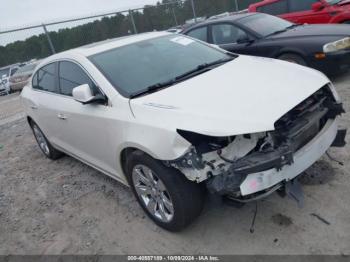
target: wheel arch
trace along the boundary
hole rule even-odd
[[[275,53],[275,58],[277,59],[283,55],[291,54],[293,55],[297,55],[301,57],[306,61],[306,55],[301,52],[301,51],[293,49],[284,49],[280,50],[276,55]]]
[[[28,116],[26,118],[29,125],[31,125],[32,123],[36,123],[35,122],[32,117]]]

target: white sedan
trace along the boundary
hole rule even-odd
[[[140,205],[151,219],[166,230],[177,231],[191,223],[201,212],[205,192],[215,193],[233,201],[246,202],[258,199],[278,190],[293,189],[291,185],[301,173],[319,159],[331,145],[342,146],[345,132],[338,132],[337,118],[343,111],[339,98],[332,84],[324,75],[312,69],[277,60],[232,54],[188,37],[161,32],[154,32],[105,41],[57,54],[46,59],[36,69],[29,85],[25,87],[21,95],[29,124],[42,151],[49,158],[56,159],[66,153],[131,187]]]

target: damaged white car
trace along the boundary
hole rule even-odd
[[[192,222],[202,211],[204,192],[211,192],[239,202],[254,201],[275,191],[294,190],[292,184],[300,174],[314,163],[332,146],[344,146],[345,130],[338,130],[337,117],[344,111],[333,85],[324,75],[312,69],[276,60],[232,54],[188,37],[156,32],[105,41],[54,55],[41,63],[33,75],[31,84],[24,88],[21,96],[31,128],[42,151],[49,158],[56,159],[66,153],[131,187],[138,201],[149,217],[162,228],[174,231],[180,230]]]

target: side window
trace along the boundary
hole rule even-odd
[[[246,38],[248,37],[246,33],[244,31],[237,27],[233,25],[229,24],[220,24],[216,25],[212,25],[212,31],[213,43],[219,45],[226,44],[235,43],[240,39]]]
[[[72,90],[76,87],[84,84],[88,84],[92,90],[95,95],[97,91],[96,87],[89,77],[83,70],[81,67],[74,63],[66,61],[63,61],[59,63],[59,82],[60,90],[61,94],[69,96],[72,96]]]
[[[207,27],[200,27],[202,28],[198,28],[193,30],[186,34],[189,36],[200,40],[201,40],[205,42],[208,42],[207,33],[208,30]]]
[[[301,0],[303,1],[297,0],[289,0],[289,4],[290,12],[296,12],[310,10],[312,9],[312,4],[313,4],[320,1],[316,0]]]
[[[258,7],[257,10],[259,12],[266,13],[272,15],[278,15],[288,13],[288,4],[287,0],[282,0],[269,4],[267,4],[263,6]],[[305,0],[303,0],[301,1],[299,0],[301,2]]]
[[[58,93],[57,92],[56,86],[55,75],[56,63],[52,63],[52,64],[47,65],[38,70],[34,77],[33,78],[33,88],[35,89]]]
[[[13,68],[11,71],[11,76],[12,76],[16,73],[19,68]]]

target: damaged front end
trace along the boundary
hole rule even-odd
[[[228,196],[232,199],[247,201],[254,200],[266,196],[278,189],[301,173],[321,157],[330,146],[344,146],[346,130],[338,130],[336,117],[344,112],[342,105],[335,100],[331,90],[328,85],[319,90],[280,118],[275,124],[275,130],[266,132],[226,137],[214,137],[193,133],[188,131],[178,130],[178,133],[192,144],[190,150],[182,157],[173,161],[165,161],[166,165],[179,169],[189,179],[199,183],[205,181],[208,189],[212,193]]]

